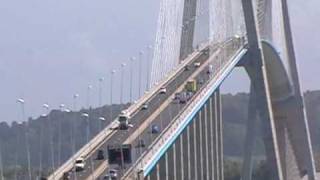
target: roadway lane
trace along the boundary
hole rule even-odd
[[[149,110],[144,110],[137,112],[136,116],[132,117],[131,123],[135,126],[127,131],[118,131],[105,145],[105,149],[108,144],[122,144],[132,133],[136,131],[138,127],[140,127],[143,122],[149,117],[152,111],[156,109],[168,98],[173,95],[178,86],[184,83],[190,76],[190,75],[194,73],[197,68],[193,68],[193,63],[196,62],[204,63],[208,58],[208,54],[202,53],[198,58],[198,59],[188,65],[192,68],[188,71],[184,71],[166,86],[167,88],[167,92],[165,95],[157,94],[149,103]],[[173,118],[171,116],[175,117],[185,105],[170,104],[155,120],[159,127],[164,127],[161,130],[169,124]],[[144,139],[147,147],[157,136],[150,135],[149,128],[146,128],[143,133],[141,138]],[[94,168],[97,169],[101,169],[99,173],[100,173],[101,177],[107,172],[108,168],[107,162],[104,161],[105,164],[98,163]],[[203,83],[207,82],[209,78],[206,72],[207,68],[204,68],[202,72],[195,79],[202,79]],[[136,154],[134,160],[136,160],[145,149],[143,148],[136,148]],[[81,180],[82,179],[94,179],[94,176],[89,176],[91,171],[87,171],[88,176],[82,176]],[[134,148],[138,143],[140,137],[132,143]],[[198,87],[200,87],[204,84],[198,84]],[[123,173],[119,171],[120,175]],[[104,172],[101,174],[102,170]]]
[[[176,103],[172,101],[172,97],[169,98],[171,98],[170,102],[155,119],[152,120],[152,123],[149,124],[148,128],[145,128],[141,134],[135,139],[132,142],[128,141],[133,132],[127,133],[110,142],[114,143],[125,142],[125,144],[129,143],[133,145],[134,160],[137,160],[140,156],[153,141],[157,138],[160,133],[158,134],[152,134],[150,133],[151,125],[156,125],[161,128],[160,129],[161,131],[170,124],[170,123],[179,113],[186,105],[187,104],[184,104]],[[197,79],[202,79],[203,83],[202,84],[198,84],[198,91],[204,84],[204,83],[208,81],[209,77],[209,76],[206,72],[208,68],[206,67],[194,78]],[[141,147],[137,146],[140,139],[141,139],[145,142],[146,146],[145,147]],[[191,76],[187,76],[178,80],[179,84],[184,82]],[[108,169],[109,168],[105,168],[105,170],[101,173],[99,178],[102,179],[105,174],[107,173]],[[200,58],[198,62],[204,63],[208,58],[209,57],[203,58],[205,59]],[[119,177],[121,177],[124,172],[121,169],[118,173]],[[195,72],[196,69],[193,65],[190,70],[190,72]],[[128,167],[126,167],[124,171],[128,169]],[[140,126],[143,124],[141,123],[138,125]]]
[[[157,124],[159,125],[163,124],[165,128],[167,126],[168,126],[172,119],[172,115],[174,117],[176,117],[183,107],[184,108],[186,105],[187,104],[179,105],[176,112],[174,111],[176,110],[175,105],[177,108],[177,104],[171,103],[154,121],[153,124]],[[139,139],[143,139],[147,142],[148,142],[146,147],[151,144],[156,137],[150,137],[150,134],[147,128],[139,137],[140,138],[135,139],[132,144],[137,144]],[[208,68],[204,68],[204,70],[195,78],[198,79],[202,79],[203,81],[203,83],[202,84],[198,84],[198,88],[200,88],[210,80],[208,79],[211,79],[212,74],[210,75],[206,73],[206,72]],[[229,49],[230,53],[227,53],[229,55],[225,56],[222,55],[226,53],[225,52],[221,51],[219,55],[218,53],[218,57],[226,59],[220,62],[225,63],[228,61],[225,61],[227,59],[231,59],[230,58],[235,50],[235,49],[230,48],[232,49]],[[139,155],[147,149],[143,148],[142,148],[142,150],[137,152],[137,156],[141,156]],[[123,173],[119,174],[122,175],[122,174]],[[173,115],[172,113],[173,111]]]
[[[91,156],[87,158],[86,163],[85,169],[84,171],[73,174],[71,179],[76,179],[78,180],[83,179],[87,179],[90,174],[92,174],[93,170],[100,166],[103,163],[107,163],[104,161],[99,161],[95,160],[97,155],[97,151],[100,149],[107,150],[107,145],[117,143],[115,144],[120,144],[133,132],[138,128],[141,123],[155,111],[156,111],[159,106],[171,95],[175,92],[176,88],[181,84],[197,69],[192,68],[188,71],[183,71],[185,70],[180,71],[176,78],[168,83],[167,88],[167,94],[158,94],[153,97],[149,102],[149,111],[139,111],[132,117],[130,121],[134,126],[127,131],[116,131],[112,137],[108,140],[99,148],[97,148]],[[209,58],[208,54],[201,52],[201,55],[191,61],[188,65],[192,67],[195,62],[200,62],[202,63]],[[106,155],[106,150],[105,152]]]

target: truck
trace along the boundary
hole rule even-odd
[[[131,144],[119,144],[115,145],[109,145],[107,146],[108,156],[108,163],[111,165],[118,165],[122,167],[126,164],[131,164],[132,162],[132,151],[133,149]]]
[[[192,79],[194,80],[191,80],[187,81],[186,87],[185,87],[188,92],[196,92],[197,88],[197,84],[196,80]]]
[[[130,127],[129,120],[129,116],[125,115],[127,114],[121,113],[123,114],[120,114],[118,118],[119,124],[119,129],[122,130],[126,130]]]

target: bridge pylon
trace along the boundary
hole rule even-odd
[[[286,44],[286,48],[289,59],[289,73],[287,73],[282,63],[280,56],[270,43],[262,40],[262,37],[271,36],[265,28],[266,27],[270,29],[271,25],[271,20],[264,16],[260,8],[265,8],[270,10],[271,2],[262,0],[258,0],[258,12],[254,13],[253,0],[242,0],[242,2],[246,25],[249,50],[246,57],[241,63],[245,68],[250,78],[252,87],[250,99],[249,112],[255,114],[249,114],[249,118],[254,118],[257,111],[262,122],[262,130],[267,156],[267,162],[273,175],[273,179],[282,180],[289,180],[301,179],[304,175],[308,175],[309,180],[315,180],[315,172],[313,155],[308,125],[304,111],[303,102],[300,90],[291,34],[287,5],[285,0],[282,1],[282,9],[285,33]],[[251,180],[252,170],[252,159],[251,155],[254,145],[252,137],[255,131],[247,132],[246,146],[242,178],[246,180]],[[255,126],[255,120],[249,119],[247,128],[251,128]],[[256,99],[253,103],[251,99]]]

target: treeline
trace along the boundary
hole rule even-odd
[[[54,110],[50,112],[49,116],[41,117],[34,119],[29,118],[27,127],[27,123],[19,124],[14,122],[10,125],[5,122],[0,122],[0,147],[3,157],[2,157],[4,173],[7,177],[11,177],[17,168],[22,175],[26,170],[27,164],[25,131],[28,129],[28,136],[30,147],[31,161],[31,165],[34,172],[39,171],[40,157],[45,175],[49,171],[52,165],[51,156],[51,147],[54,147],[54,161],[56,167],[67,160],[72,153],[72,139],[74,134],[75,145],[76,151],[86,143],[87,128],[89,124],[90,138],[98,133],[100,129],[107,125],[124,108],[129,105],[120,105],[106,106],[94,109],[83,109],[78,112],[62,112],[59,110]],[[224,153],[228,160],[226,163],[226,170],[230,170],[231,174],[227,174],[230,180],[237,179],[240,171],[240,160],[243,154],[244,139],[246,131],[246,123],[248,115],[248,108],[249,96],[245,93],[239,93],[235,95],[227,94],[222,96],[223,106],[224,149]],[[316,140],[320,135],[320,91],[307,91],[304,95],[308,119],[309,119],[311,135],[314,148],[317,153],[320,149],[320,142]],[[258,134],[256,140],[256,148],[254,152],[256,157],[260,160],[256,166],[257,171],[255,176],[260,177],[265,177],[264,162],[263,164],[264,154],[264,149],[260,134]],[[89,119],[83,118],[82,113],[89,113]],[[104,117],[106,121],[99,120],[99,117]],[[112,110],[113,117],[109,117]],[[19,167],[14,166],[19,163]]]

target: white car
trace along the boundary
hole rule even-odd
[[[195,62],[194,65],[196,67],[200,67],[201,63],[199,62]]]
[[[148,108],[148,103],[144,103],[142,106],[142,110],[147,110]]]
[[[166,94],[166,92],[167,92],[165,87],[162,87],[159,92],[161,94]]]
[[[75,169],[76,173],[77,171],[81,171],[84,170],[85,166],[85,159],[83,157],[79,157],[81,158],[76,159],[75,164]]]

